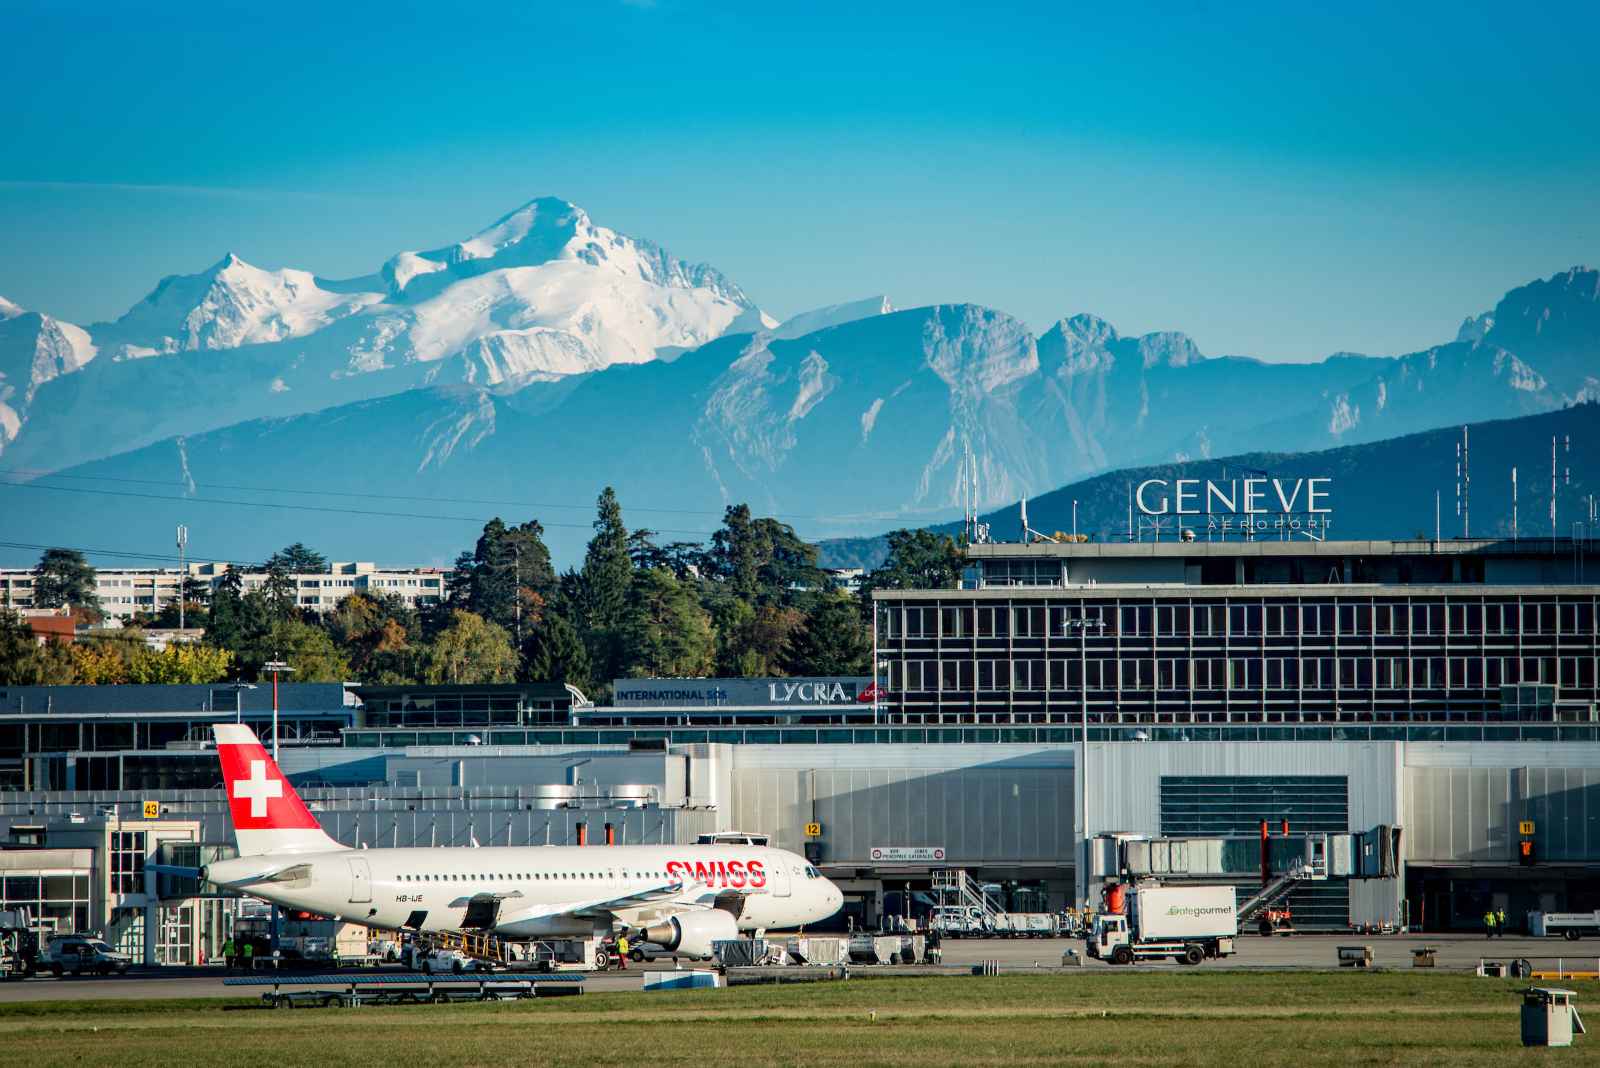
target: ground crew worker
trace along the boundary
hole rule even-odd
[[[242,948],[242,955],[241,968],[245,971],[254,971],[254,947],[253,942],[249,940],[244,940]]]
[[[1491,909],[1485,913],[1484,919],[1486,930],[1486,939],[1493,939],[1496,934],[1497,917],[1495,912]]]
[[[234,969],[235,965],[235,950],[234,943],[231,937],[224,941],[222,948],[226,971],[231,973]]]
[[[619,935],[616,942],[617,950],[617,960],[619,970],[625,970],[627,966],[628,956],[630,949],[628,940],[625,935]]]
[[[1507,925],[1507,916],[1504,908],[1499,908],[1496,913],[1497,923],[1497,930],[1500,938],[1504,938]]]

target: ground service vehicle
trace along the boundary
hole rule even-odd
[[[1054,913],[997,912],[991,921],[991,931],[995,936],[1013,938],[1056,938],[1061,932],[1060,918]]]
[[[1600,936],[1600,909],[1592,912],[1581,913],[1529,912],[1529,932],[1536,937],[1561,936],[1574,942],[1585,936]]]
[[[1118,964],[1170,957],[1181,963],[1195,965],[1210,957],[1232,956],[1237,928],[1236,896],[1233,886],[1138,886],[1125,895],[1126,913],[1099,913],[1086,940],[1086,954]]]
[[[39,934],[32,924],[27,909],[0,910],[0,980],[15,978],[28,978],[35,974],[39,965]]]
[[[355,923],[315,917],[305,914],[291,914],[280,919],[279,948],[284,960],[334,966],[363,965],[371,961],[366,927]]]
[[[50,971],[58,978],[66,974],[77,976],[88,974],[125,974],[134,961],[128,955],[115,951],[103,939],[82,935],[63,935],[52,938],[39,965],[40,969]]]

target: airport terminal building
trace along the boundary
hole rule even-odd
[[[1474,929],[1485,910],[1600,908],[1599,552],[1588,541],[1261,541],[974,544],[961,589],[876,591],[877,679],[619,680],[614,702],[595,707],[560,686],[434,687],[284,685],[278,719],[284,765],[336,839],[375,846],[693,841],[699,834],[747,830],[808,855],[841,885],[856,923],[925,906],[933,870],[963,867],[1021,911],[1093,901],[1104,878],[1144,876],[1260,887],[1262,850],[1278,873],[1284,851],[1323,850],[1322,876],[1293,884],[1285,898],[1302,928],[1391,923],[1429,930]],[[229,838],[208,725],[238,719],[270,733],[270,690],[217,687],[0,688],[0,905],[26,904],[63,926],[99,928],[160,962],[215,954],[230,905],[143,866],[226,851]]]

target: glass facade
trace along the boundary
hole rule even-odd
[[[1199,586],[883,593],[878,598],[878,647],[888,693],[880,704],[889,724],[1044,724],[1076,722],[1086,716],[1090,724],[1241,724],[1592,721],[1599,694],[1596,593],[1583,589],[1498,590],[1491,587],[1285,590],[1259,587],[1210,588]],[[1505,687],[1544,686],[1552,700],[1504,703]]]
[[[1285,775],[1269,776],[1188,776],[1162,776],[1160,783],[1160,821],[1161,835],[1238,838],[1259,840],[1261,820],[1268,821],[1270,835],[1278,836],[1286,820],[1291,834],[1349,833],[1348,779],[1344,776]],[[1342,931],[1350,923],[1349,882],[1341,878],[1297,884],[1284,901],[1297,928]],[[1240,903],[1261,888],[1258,876],[1232,877]]]
[[[1348,833],[1348,788],[1346,776],[1162,776],[1160,783],[1160,823],[1162,835],[1172,837],[1197,836],[1258,837],[1260,821],[1268,821],[1270,833],[1277,834],[1286,819],[1293,834],[1322,833]]]
[[[87,871],[68,869],[8,870],[0,873],[0,910],[27,909],[31,916],[56,932],[64,933],[88,930],[90,921],[90,876]]]

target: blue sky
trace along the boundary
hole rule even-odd
[[[1462,316],[1485,309],[1513,285],[1600,257],[1600,122],[1595,116],[1600,7],[1585,5],[1305,5],[705,4],[674,0],[559,4],[72,4],[11,0],[0,39],[0,296],[83,323],[118,315],[166,274],[199,271],[231,249],[251,262],[345,276],[369,272],[395,251],[451,243],[536,194],[564,195],[607,224],[721,268],[777,315],[885,291],[900,306],[966,299],[1004,309],[1039,328],[1068,313],[1097,312],[1126,332],[1183,328],[1208,352],[1306,360],[1334,351],[1407,352],[1450,337]]]

